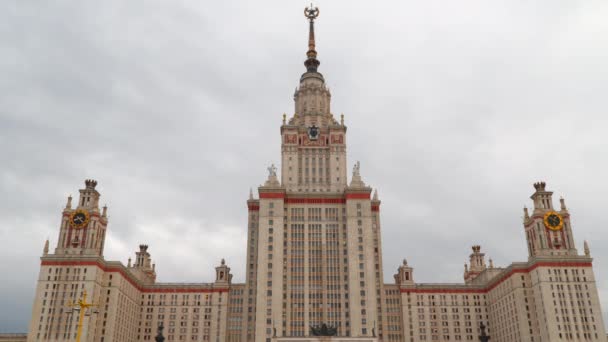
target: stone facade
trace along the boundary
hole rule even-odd
[[[27,340],[27,334],[20,334],[16,333],[14,334],[0,334],[0,342],[26,342]]]
[[[273,338],[273,342],[376,342],[379,340],[374,337],[371,338],[367,337],[320,337],[311,336],[307,337],[291,337]]]
[[[338,121],[330,111],[331,95],[325,84],[324,76],[318,72],[314,36],[314,11],[308,12],[310,28],[307,68],[294,95],[295,111],[290,117],[285,116],[281,128],[281,173],[272,165],[268,178],[247,201],[248,216],[245,284],[233,284],[230,269],[223,260],[217,265],[215,281],[208,283],[160,283],[156,281],[156,270],[146,245],[142,245],[126,265],[103,258],[106,231],[108,227],[107,207],[99,208],[100,195],[93,180],[87,180],[76,204],[69,198],[63,211],[56,247],[51,254],[48,240],[44,248],[27,341],[69,341],[75,339],[78,316],[68,311],[68,304],[76,302],[86,291],[97,309],[85,318],[83,340],[94,342],[153,341],[159,323],[164,324],[166,341],[262,342],[299,341],[473,341],[478,339],[480,322],[488,325],[493,342],[605,341],[606,336],[588,245],[580,255],[575,246],[570,214],[562,198],[559,209],[554,209],[552,195],[544,183],[535,183],[532,213],[525,209],[523,226],[529,253],[527,261],[514,263],[505,268],[494,267],[491,261],[487,264],[480,246],[474,246],[460,284],[427,284],[414,282],[414,268],[405,261],[399,266],[391,284],[384,284],[379,196],[362,179],[360,165],[356,163],[348,182],[346,152],[346,127],[342,116]],[[338,332],[335,337],[311,336],[310,327],[326,324]]]

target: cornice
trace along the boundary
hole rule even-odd
[[[72,266],[76,267],[89,266],[95,266],[105,272],[118,273],[126,280],[138,290],[143,293],[190,292],[188,293],[197,292],[205,293],[216,292],[227,292],[230,286],[218,286],[214,283],[163,283],[145,284],[134,276],[127,267],[118,261],[106,261],[101,257],[71,256],[60,256],[50,255],[41,258],[41,266]]]
[[[480,293],[485,294],[489,292],[517,273],[529,273],[539,267],[592,267],[592,258],[581,256],[566,256],[557,258],[553,257],[534,258],[527,262],[523,262],[513,263],[504,269],[485,284],[462,284],[436,283],[420,283],[412,285],[400,285],[400,293]],[[488,270],[485,270],[479,274],[482,274]]]

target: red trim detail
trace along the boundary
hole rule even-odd
[[[343,198],[286,198],[284,202],[284,203],[291,204],[345,204],[347,199]]]
[[[371,211],[375,212],[379,212],[380,206],[378,205],[372,205],[371,207]]]
[[[259,211],[259,205],[257,204],[248,204],[248,210],[251,211]]]
[[[517,273],[529,273],[539,267],[592,267],[592,262],[539,262],[529,267],[522,269],[514,269],[504,275],[496,282],[495,282],[490,286],[486,288],[470,289],[430,289],[400,289],[400,293],[487,293],[495,288],[508,279],[513,275]]]
[[[346,199],[370,199],[370,193],[347,193],[346,195]]]
[[[267,193],[261,192],[263,193],[259,193],[259,195],[260,199],[264,198],[271,199],[281,199],[285,198],[285,193]]]
[[[121,274],[127,281],[141,292],[146,293],[168,293],[172,292],[177,293],[201,293],[228,292],[229,288],[206,288],[207,285],[203,285],[199,288],[189,288],[169,287],[155,288],[154,285],[150,286],[142,285],[138,284],[124,268],[116,266],[107,266],[95,261],[61,261],[43,260],[40,266],[96,266],[105,272],[113,272]]]

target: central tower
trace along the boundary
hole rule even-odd
[[[307,69],[300,79],[300,83],[294,94],[295,110],[294,114],[289,120],[285,117],[281,127],[282,143],[281,183],[289,192],[343,192],[346,185],[346,157],[345,138],[346,128],[343,121],[336,121],[330,109],[331,95],[325,84],[324,76],[317,70],[320,63],[317,59],[314,28],[314,21],[319,15],[319,8],[307,8],[305,14],[309,21],[309,38],[307,58],[304,63]]]
[[[305,8],[304,13],[309,22],[309,34],[306,67],[294,94],[295,112],[289,119],[285,114],[281,127],[281,173],[279,177],[274,166],[269,167],[269,175],[264,185],[258,188],[259,199],[255,199],[252,192],[248,201],[249,217],[246,290],[246,307],[243,319],[247,324],[243,341],[268,342],[274,338],[310,336],[312,329],[326,325],[339,336],[364,337],[382,336],[382,299],[383,293],[379,209],[380,202],[361,178],[359,163],[354,166],[351,182],[347,183],[346,132],[343,115],[338,122],[330,110],[331,95],[318,68],[320,63],[317,57],[315,37],[315,20],[319,14],[318,8]]]

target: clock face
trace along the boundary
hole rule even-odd
[[[88,224],[89,220],[89,213],[86,211],[79,209],[75,211],[74,211],[70,217],[70,222],[73,228],[78,229],[83,228]]]
[[[563,227],[563,218],[558,213],[554,211],[549,211],[551,212],[547,212],[544,216],[544,223],[547,228],[552,230],[557,231],[561,230]]]
[[[308,132],[309,138],[310,140],[314,140],[318,139],[319,135],[319,128],[314,125],[310,127],[309,126]]]

